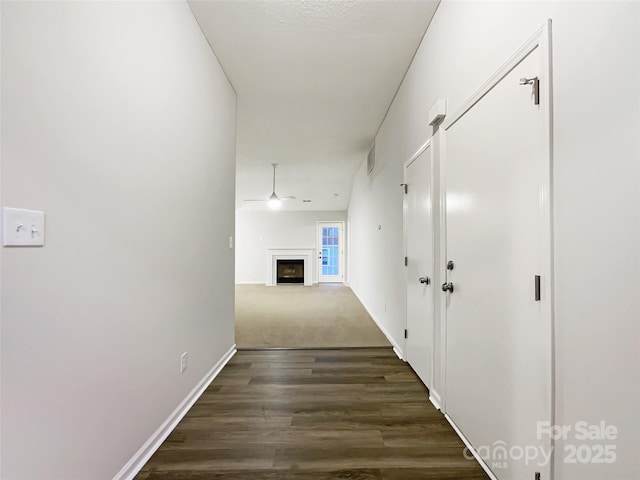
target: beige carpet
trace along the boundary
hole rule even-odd
[[[390,348],[390,344],[349,287],[339,284],[322,284],[312,286],[290,285],[281,285],[270,287],[259,285],[236,285],[236,322],[235,327],[237,348],[303,348],[384,346]]]

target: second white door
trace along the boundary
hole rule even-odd
[[[428,146],[405,166],[405,228],[407,279],[407,330],[406,353],[407,361],[426,386],[431,390],[433,381],[434,349],[434,289],[433,285],[434,257],[432,199],[431,179],[432,175],[432,167],[431,147]]]

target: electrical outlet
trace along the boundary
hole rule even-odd
[[[188,353],[186,352],[184,352],[180,357],[180,372],[181,374],[185,372],[187,368],[188,357]]]

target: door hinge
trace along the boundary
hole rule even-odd
[[[538,76],[530,78],[520,78],[520,85],[532,85],[532,95],[534,99],[534,104],[538,106],[540,102],[539,81]]]
[[[540,301],[541,299],[541,279],[540,275],[535,275],[535,285],[534,290],[535,288],[534,295],[535,301]]]
[[[400,184],[401,187],[403,187],[404,193],[407,194],[408,192],[408,184],[404,183]]]
[[[404,266],[408,266],[408,258],[406,255],[404,258]]]
[[[534,479],[535,480],[541,480],[541,473],[539,472],[535,472]]]
[[[406,328],[404,331],[404,338],[407,339],[408,337],[408,331]]]

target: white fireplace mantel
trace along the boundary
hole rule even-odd
[[[315,249],[311,248],[305,249],[275,248],[267,249],[266,287],[267,286],[273,286],[277,285],[277,260],[304,260],[304,286],[310,286],[313,282],[313,261],[315,254]]]

